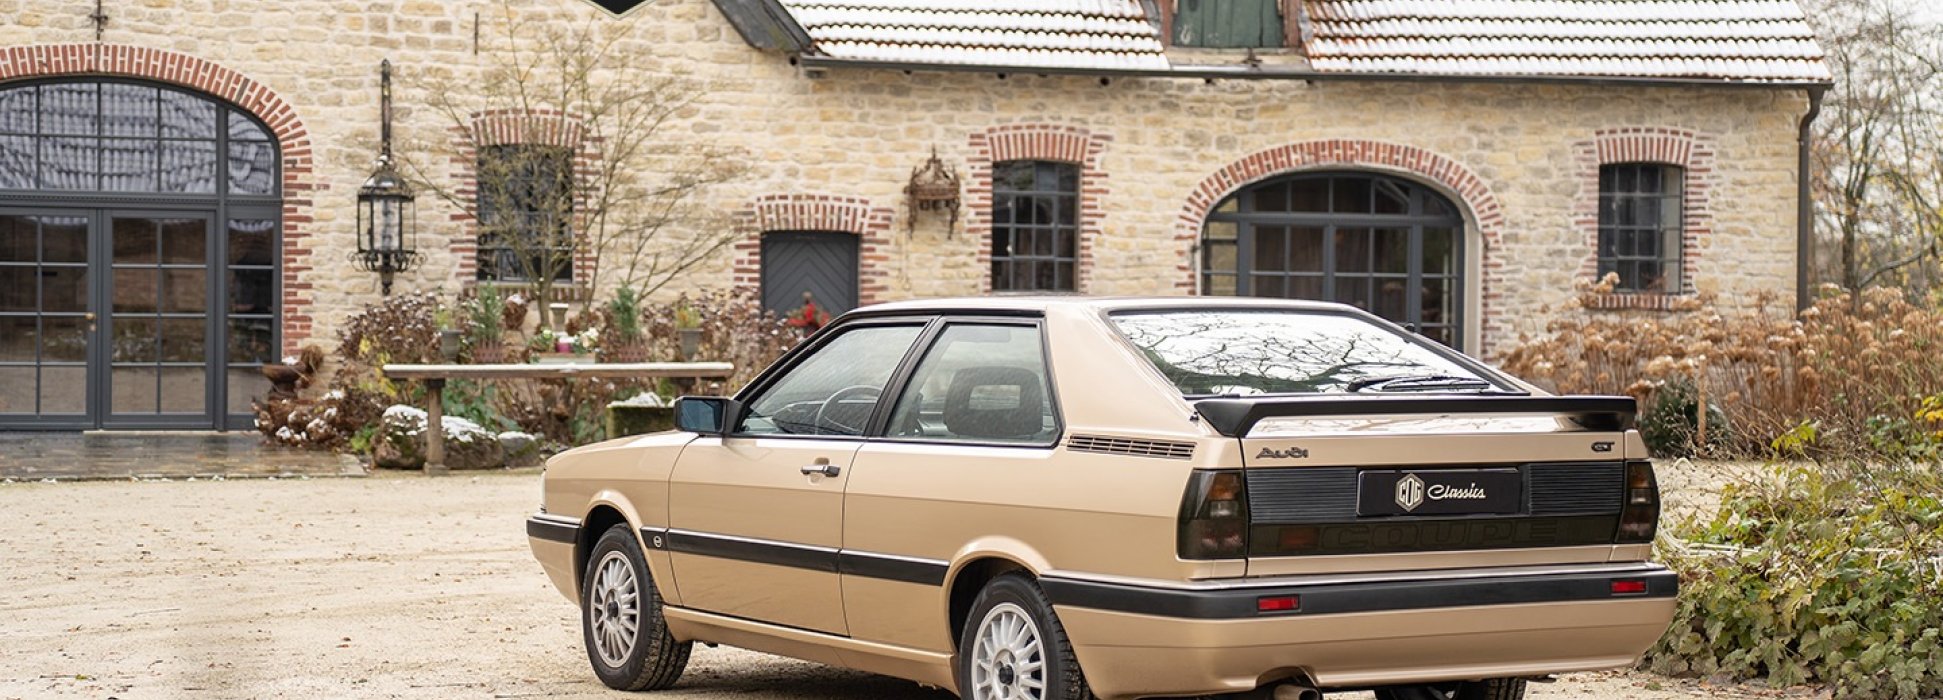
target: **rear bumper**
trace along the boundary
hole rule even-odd
[[[1239,692],[1283,678],[1302,676],[1327,689],[1567,672],[1631,665],[1658,639],[1672,618],[1678,577],[1661,566],[1635,564],[1472,574],[1458,573],[1414,580],[1263,579],[1175,588],[1047,576],[1042,583],[1073,643],[1091,685],[1102,698]],[[1283,613],[1257,613],[1259,598],[1298,596],[1300,609]],[[1614,581],[1644,582],[1645,594],[1613,595]]]

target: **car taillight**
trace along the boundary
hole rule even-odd
[[[1246,551],[1248,513],[1242,471],[1196,471],[1190,479],[1182,505],[1178,538],[1178,553],[1184,559],[1232,559],[1245,557]]]
[[[1645,461],[1627,462],[1625,498],[1616,540],[1620,544],[1651,543],[1656,534],[1660,510],[1660,502],[1655,475],[1651,462]]]

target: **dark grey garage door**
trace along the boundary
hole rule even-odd
[[[819,231],[774,231],[763,234],[761,254],[762,276],[762,298],[764,307],[779,314],[787,314],[802,307],[805,293],[811,294],[819,309],[833,315],[855,308],[858,303],[858,237],[851,233]]]

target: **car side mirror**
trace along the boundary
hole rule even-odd
[[[676,429],[708,436],[726,435],[732,428],[740,413],[740,403],[731,398],[685,396],[677,399],[673,405]]]

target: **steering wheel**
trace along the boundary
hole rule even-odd
[[[814,416],[812,424],[818,431],[824,431],[826,425],[848,432],[834,433],[845,435],[860,435],[862,431],[861,427],[847,425],[832,418],[826,418],[826,413],[832,406],[837,404],[850,395],[871,392],[881,396],[882,391],[881,387],[870,385],[854,385],[836,391],[822,402]],[[820,432],[818,434],[832,434]]]

